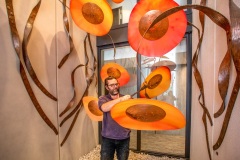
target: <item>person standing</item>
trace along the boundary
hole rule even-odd
[[[110,76],[105,79],[104,83],[108,93],[107,95],[103,95],[99,97],[98,104],[99,108],[103,113],[102,130],[101,135],[102,133],[102,141],[100,154],[101,156],[101,160],[113,160],[114,158],[115,151],[116,151],[117,159],[120,160],[127,160],[129,155],[130,130],[121,126],[111,118],[110,112],[111,108],[116,104],[122,101],[124,101],[129,99],[132,97],[129,95],[123,95],[119,93],[119,83],[117,79],[113,77]]]

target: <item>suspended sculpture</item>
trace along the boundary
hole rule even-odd
[[[118,64],[113,62],[109,63],[107,63],[101,68],[100,75],[103,82],[104,82],[105,79],[109,76],[115,77],[118,81],[121,87],[122,86],[123,86],[129,82],[130,78],[130,76],[128,72],[125,68]]]
[[[147,31],[148,28],[152,21],[159,15],[165,11],[171,8],[178,6],[178,4],[171,0],[141,0],[136,4],[131,13],[128,25],[128,40],[131,47],[140,54],[151,57],[158,57],[162,56],[178,45],[182,39],[184,35],[186,30],[187,22],[186,16],[183,10],[171,15],[160,21],[153,27]]]
[[[102,121],[103,117],[103,112],[99,109],[98,104],[98,98],[96,97],[90,96],[86,96],[84,97],[83,98],[83,103],[85,110],[87,114],[92,120],[97,121]]]
[[[161,94],[167,90],[169,89],[171,81],[171,73],[169,68],[165,66],[163,66],[156,69],[147,76],[147,77],[141,86],[140,97],[143,98],[152,98],[157,96]]]
[[[70,3],[70,8],[71,16],[76,25],[80,28],[89,33],[97,36],[101,36],[105,35],[110,31],[113,21],[113,17],[112,10],[108,3],[104,0],[71,0]]]
[[[141,98],[137,98],[139,99],[132,99],[118,103],[111,109],[111,115],[113,119],[123,127],[138,130],[170,130],[179,129],[185,127],[186,121],[184,115],[175,107],[165,102],[164,102],[157,100]]]

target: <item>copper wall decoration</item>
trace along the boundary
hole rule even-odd
[[[60,62],[58,66],[59,70],[67,60],[70,55],[72,52],[74,48],[74,44],[71,36],[69,32],[69,25],[66,9],[66,0],[63,0],[63,2],[59,1],[63,4],[63,19],[65,31],[68,37],[69,41],[70,49],[69,53],[64,56]]]
[[[232,1],[234,0],[229,0],[230,21],[231,28],[230,34],[228,38],[229,43],[230,47],[229,48],[229,52],[233,61],[237,74],[233,88],[231,94],[230,99],[228,103],[226,112],[219,137],[216,143],[214,144],[213,149],[216,150],[220,147],[224,139],[227,129],[235,103],[237,96],[239,92],[240,86],[240,35],[239,31],[240,23],[240,8]],[[219,78],[220,79],[222,79],[222,76],[225,76],[225,72],[222,73],[222,75],[220,71]],[[227,57],[226,59],[231,59]],[[224,87],[224,82],[222,82],[223,84]]]
[[[25,70],[24,67],[27,64],[23,63],[26,61],[26,63],[28,63],[29,70],[27,71],[31,72],[32,78],[36,80],[34,81],[41,90],[48,95],[50,95],[44,91],[46,91],[36,78],[35,74],[28,60],[27,55],[25,55],[25,61],[24,61],[20,58],[22,57],[21,43],[17,29],[15,20],[14,11],[12,3],[12,0],[6,0],[6,5],[9,22],[13,45],[19,59],[20,63],[20,74],[23,81],[25,87],[28,93],[30,98],[39,114],[41,117],[49,127],[53,130],[56,135],[58,134],[58,130],[56,128],[44,112],[35,95],[30,84]],[[26,47],[29,37],[32,27],[31,27],[37,14],[39,8],[41,3],[41,0],[40,0],[34,8],[31,13],[28,19],[28,21],[25,28],[24,37],[24,44],[23,49],[24,47],[26,52]],[[56,100],[56,98],[52,96],[49,96],[53,99]]]
[[[84,47],[86,63],[85,65],[81,64],[78,65],[72,72],[71,77],[72,85],[74,89],[74,95],[72,99],[70,101],[65,109],[61,113],[59,116],[61,117],[62,116],[72,108],[76,100],[76,92],[74,80],[74,75],[76,70],[81,67],[85,67],[85,76],[87,85],[83,94],[77,104],[69,114],[61,121],[60,126],[61,127],[69,118],[75,114],[74,118],[67,132],[67,133],[61,143],[61,145],[62,147],[69,136],[73,128],[78,116],[80,111],[83,106],[83,97],[89,95],[88,90],[94,79],[95,76],[96,78],[96,72],[97,62],[93,52],[92,46],[89,33],[87,33],[87,35],[85,38],[84,43]],[[88,56],[86,43],[87,39],[90,49],[91,53],[91,57],[93,57],[93,60],[92,67],[89,63],[89,58]],[[97,83],[97,78],[96,81]]]

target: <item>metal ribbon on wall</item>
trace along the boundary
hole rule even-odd
[[[20,47],[21,43],[18,32],[16,26],[15,18],[14,13],[13,5],[12,4],[12,0],[6,0],[6,5],[9,22],[11,34],[12,36],[13,45],[19,59],[20,63],[20,74],[23,81],[25,87],[28,93],[30,98],[39,114],[41,117],[49,127],[53,130],[56,135],[58,134],[58,132],[56,128],[44,112],[35,95],[32,89],[30,84],[26,73],[24,69],[24,62],[21,58],[22,54],[21,50],[22,48]],[[37,11],[40,5],[41,1],[41,0],[37,3],[37,4],[32,11],[30,15],[31,16],[35,17],[37,13],[34,12]],[[30,18],[28,19],[32,21],[31,22],[27,22],[27,24],[29,23],[33,23],[33,22],[35,18]],[[28,33],[26,33],[25,39],[27,39],[26,36],[28,37]],[[25,29],[30,32],[32,32],[29,29]]]
[[[33,24],[35,20],[37,14],[41,3],[41,0],[37,4],[33,9],[29,17],[25,26],[23,41],[22,45],[22,49],[23,59],[24,59],[25,65],[30,76],[34,82],[43,93],[50,98],[56,101],[57,101],[57,98],[52,95],[41,83],[38,79],[38,78],[32,66],[28,56],[27,49],[28,41],[29,41],[33,26]]]
[[[92,82],[93,82],[94,76],[96,76],[95,72],[96,72],[97,63],[96,59],[94,55],[89,33],[88,32],[86,38],[85,36],[84,45],[84,49],[86,64],[84,65],[81,64],[79,65],[73,70],[71,75],[72,85],[74,89],[74,95],[68,105],[60,115],[61,116],[71,109],[74,104],[74,103],[76,100],[76,95],[75,91],[76,91],[75,87],[74,78],[75,71],[79,68],[85,66],[85,71],[87,87],[86,87],[84,92],[78,103],[72,111],[61,121],[60,126],[61,127],[69,118],[75,114],[74,118],[61,144],[62,147],[69,136],[73,128],[78,116],[81,109],[83,105],[83,101],[82,100],[84,96],[88,96],[88,90]],[[89,46],[90,46],[91,54],[93,58],[93,63],[91,67],[89,64],[89,57],[87,52],[87,48],[86,41],[88,38]],[[89,70],[92,70],[92,73],[89,73]],[[97,83],[97,78],[96,81]]]
[[[232,32],[231,38],[230,36],[228,40],[230,43],[231,47],[229,51],[231,53],[231,57],[233,58],[234,65],[237,73],[237,77],[236,77],[235,81],[228,104],[222,127],[219,137],[216,143],[214,144],[213,149],[216,150],[220,147],[224,139],[227,129],[230,119],[233,108],[235,104],[236,99],[240,88],[240,35],[239,31],[240,21],[240,8],[231,0],[229,2],[230,19],[231,23],[231,34]]]
[[[72,52],[74,48],[74,44],[70,34],[69,31],[69,24],[67,15],[66,10],[66,0],[63,0],[63,2],[59,1],[63,4],[63,17],[64,27],[68,37],[69,41],[70,49],[69,53],[64,56],[60,62],[58,66],[59,70],[67,60],[70,55]]]
[[[83,105],[82,98],[83,100],[83,97],[88,95],[88,90],[94,78],[95,75],[96,79],[96,82],[95,87],[97,84],[96,69],[97,65],[97,61],[95,56],[94,55],[89,33],[88,32],[84,40],[84,51],[86,64],[85,65],[81,64],[79,65],[72,71],[71,76],[72,87],[74,88],[74,94],[72,98],[68,104],[65,108],[60,114],[59,116],[61,117],[62,116],[70,110],[73,106],[76,100],[76,90],[74,80],[75,71],[79,68],[85,66],[85,71],[87,86],[82,96],[77,104],[73,110],[61,121],[60,126],[61,127],[69,118],[75,114],[74,118],[62,142],[61,141],[61,146],[63,146],[63,145],[69,136],[73,128],[79,114],[80,110]],[[64,27],[67,33],[69,40],[70,48],[70,52],[62,58],[61,62],[59,63],[58,68],[60,69],[67,60],[70,55],[75,47],[74,48],[74,44],[69,32],[69,25],[67,16],[66,11],[66,7],[69,9],[66,5],[66,0],[63,0],[63,2],[59,0],[63,5],[63,15]],[[91,68],[89,65],[89,59],[87,51],[87,44],[86,40],[88,39],[89,45],[93,59],[93,65]],[[92,74],[89,74],[89,70],[92,70]]]

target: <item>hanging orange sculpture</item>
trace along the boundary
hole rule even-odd
[[[141,86],[141,88],[145,87],[145,89],[141,90],[140,93],[140,97],[143,98],[152,98],[159,95],[164,92],[169,88],[171,81],[171,73],[169,68],[165,66],[163,66],[156,69],[148,75],[148,76],[145,80],[145,81]]]
[[[71,16],[76,25],[80,28],[89,33],[97,36],[101,36],[105,35],[110,31],[113,21],[113,15],[112,10],[107,1],[103,0],[71,0],[70,3],[70,10]]]
[[[116,63],[110,62],[112,63],[108,63],[104,65],[101,69],[100,75],[103,82],[104,82],[104,81],[107,77],[111,76],[116,78],[120,84],[120,86],[122,86],[128,83],[130,79],[130,76],[128,72],[125,68],[120,65]]]
[[[175,107],[167,103],[157,100],[141,98],[137,99],[132,99],[124,101],[121,102],[116,104],[111,110],[111,115],[114,120],[120,125],[126,128],[138,130],[170,130],[179,129],[185,127],[186,123],[186,121],[184,115]]]
[[[171,8],[178,6],[178,4],[172,0],[142,0],[136,4],[131,13],[128,25],[128,41],[132,48],[140,54],[151,57],[159,57],[163,55],[171,50],[179,44],[182,39],[184,35],[186,30],[187,22],[186,16],[183,10],[173,14],[165,18],[149,29],[149,31],[145,34],[150,25],[156,17],[165,11]],[[145,37],[142,39],[143,35]]]
[[[102,121],[103,117],[103,113],[98,107],[98,98],[96,97],[90,96],[86,96],[84,97],[83,98],[83,103],[85,110],[87,114],[90,118],[91,119],[95,121]]]

